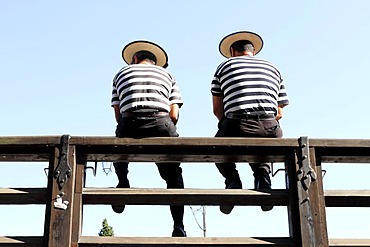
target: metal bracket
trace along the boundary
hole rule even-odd
[[[89,169],[91,169],[93,172],[93,176],[96,177],[97,171],[97,161],[95,161],[95,165],[93,166],[85,166],[85,171]]]
[[[275,177],[276,176],[278,172],[285,171],[287,170],[284,168],[276,169],[278,170],[274,171],[274,163],[271,163],[271,171],[272,177]]]
[[[60,191],[63,188],[71,174],[71,168],[69,165],[69,142],[70,136],[68,135],[63,135],[61,138],[61,148],[60,153],[58,159],[58,165],[54,173],[54,177],[57,181],[58,186]]]
[[[306,191],[310,188],[311,182],[314,182],[317,178],[317,176],[314,170],[310,165],[309,152],[308,138],[306,137],[300,137],[299,139],[300,151],[300,155],[301,154],[299,158],[300,168],[297,172],[297,177],[299,182],[300,181],[305,191]]]

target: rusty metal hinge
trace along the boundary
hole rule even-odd
[[[317,178],[315,171],[311,166],[309,156],[309,151],[308,138],[306,137],[300,137],[299,139],[300,151],[301,156],[297,158],[299,158],[300,167],[298,171],[297,170],[297,175],[298,181],[300,181],[305,191],[306,191],[310,188],[311,182],[314,182]]]
[[[69,142],[70,136],[68,135],[63,135],[61,138],[61,144],[60,153],[58,159],[58,165],[55,170],[54,175],[54,177],[57,181],[58,186],[60,191],[63,188],[71,174],[71,168],[69,165]]]

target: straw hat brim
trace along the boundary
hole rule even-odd
[[[166,67],[168,63],[168,58],[167,54],[163,48],[156,44],[152,42],[143,40],[137,40],[139,41],[134,41],[128,44],[123,48],[122,53],[122,57],[124,61],[128,64],[130,64],[135,53],[139,52],[140,51],[147,51],[152,53],[156,58],[156,65],[163,67]]]
[[[257,34],[252,32],[246,31],[239,31],[241,32],[236,32],[228,35],[222,39],[219,46],[219,50],[222,55],[227,58],[231,57],[230,48],[233,43],[240,40],[246,40],[250,41],[253,45],[255,50],[255,55],[260,52],[263,46],[263,41],[261,37]]]

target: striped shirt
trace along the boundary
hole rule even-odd
[[[248,56],[237,56],[228,59],[219,65],[215,73],[211,86],[211,92],[213,96],[218,96],[223,97],[224,109],[225,114],[238,111],[243,111],[247,113],[258,114],[277,114],[277,109],[278,105],[288,105],[289,102],[283,80],[278,69],[271,63],[265,60],[259,58]]]
[[[154,109],[156,110],[170,112],[170,104],[178,104],[180,108],[183,103],[179,88],[174,77],[163,68],[155,65],[141,64],[133,64],[122,68],[116,75],[113,80],[113,84],[111,104],[112,106],[119,105],[121,113],[140,109]]]

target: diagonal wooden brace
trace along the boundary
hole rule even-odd
[[[54,177],[57,181],[58,186],[59,190],[62,190],[68,179],[71,175],[71,167],[69,166],[69,162],[68,157],[69,157],[68,153],[69,147],[69,142],[70,136],[68,135],[63,135],[61,138],[61,149],[60,154],[58,158],[58,165],[55,170],[54,173]]]

